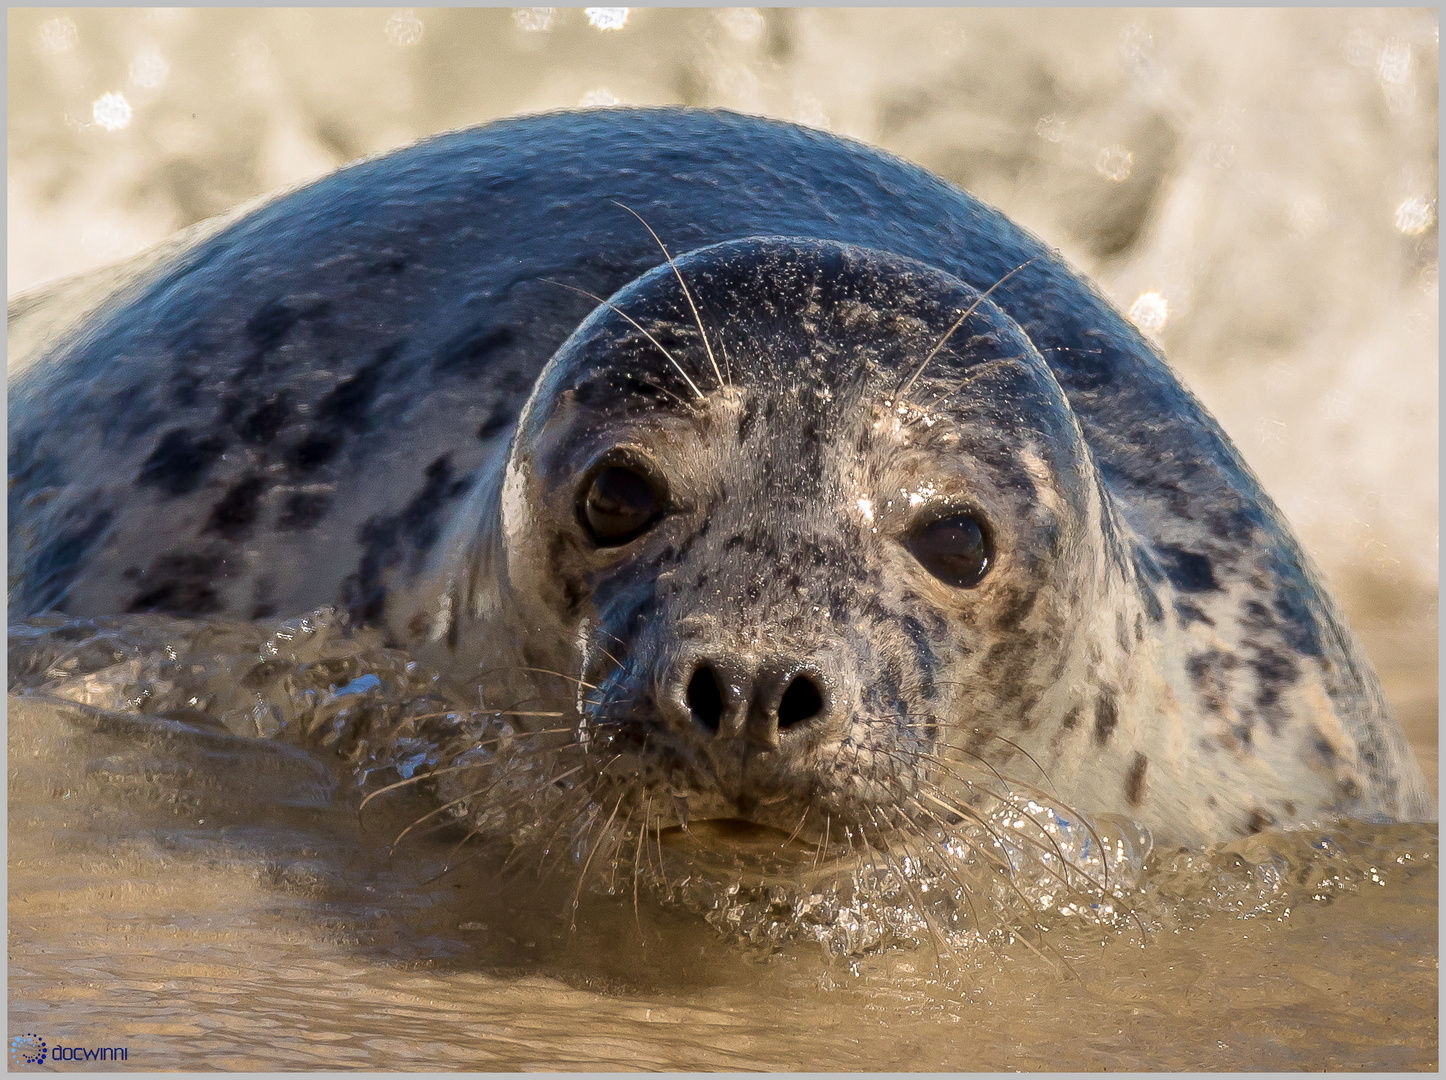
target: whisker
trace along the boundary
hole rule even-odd
[[[802,830],[811,809],[809,806],[805,806],[803,814],[800,818],[799,823],[780,846],[780,849],[792,843],[797,837]]]
[[[536,667],[520,666],[516,670],[548,674],[568,680],[591,690],[599,690],[600,688],[577,677],[549,669],[545,669]]]
[[[814,865],[814,871],[818,869],[822,855],[827,850],[831,825],[831,815],[826,814],[826,825],[823,843],[816,850]]]
[[[576,932],[576,916],[582,889],[586,881],[586,876],[592,860],[603,841],[607,836],[608,831],[620,807],[623,797],[621,793],[615,803],[614,808],[588,855],[578,876],[578,881],[571,907],[571,931]]]
[[[656,340],[653,336],[631,317],[609,301],[587,290],[546,278],[541,278],[546,282],[584,295],[606,306],[631,324],[669,360],[700,401],[706,400],[706,398],[673,355]]]
[[[370,793],[364,797],[358,807],[358,816],[371,801],[380,796],[395,790],[436,777],[443,774],[460,771],[471,768],[485,768],[490,763],[470,763],[434,769],[424,774],[418,773],[408,778],[389,784]]]
[[[979,378],[986,377],[1005,365],[1024,359],[1028,355],[1022,353],[1007,357],[992,359],[969,368],[955,385],[926,403],[922,408],[929,410],[935,410],[956,393],[964,389]],[[922,413],[908,417],[905,424],[910,425],[920,423],[926,414]]]
[[[1004,787],[1006,791],[1012,792],[1015,788],[1022,788],[1025,794],[1036,795],[1047,803],[1058,800],[1058,793],[1046,792],[1033,784],[1019,779],[1006,779],[986,759],[961,747],[946,744],[938,749],[966,755],[986,767]],[[1082,825],[1096,844],[1104,851],[1105,846],[1096,829],[1086,816],[1065,805],[1065,809]],[[953,772],[944,759],[935,752],[920,755],[931,761],[947,775],[971,787],[975,786],[973,782]],[[1034,818],[1014,801],[984,788],[985,793],[1034,822],[1046,835],[1050,835]],[[1103,883],[1098,886],[1107,890],[1109,883],[1108,859],[1102,859]],[[1064,863],[1069,863],[1058,851],[1056,844],[1056,852]],[[1009,739],[995,735],[995,737],[1014,745]],[[1052,783],[1045,772],[1046,781]]]
[[[634,858],[633,887],[633,902],[635,918],[640,940],[646,949],[646,940],[641,926],[639,902],[639,883],[642,876],[642,870],[643,842],[650,824],[650,815],[651,795],[648,795],[643,810],[643,818],[638,837],[638,843]]]
[[[631,208],[616,200],[610,200],[615,204],[634,216],[652,236],[665,256],[677,279],[693,314],[706,349],[709,359],[719,383],[720,389],[727,385],[719,368],[699,313],[690,291],[680,271],[668,249],[658,235],[643,217]]]
[[[630,808],[628,816],[621,825],[617,837],[617,843],[615,844],[609,881],[609,892],[612,896],[616,891],[616,875],[619,863],[619,856],[623,840],[637,808],[634,804]],[[620,803],[624,795],[620,794],[619,801]]]
[[[893,859],[886,848],[881,845],[882,853],[884,859],[909,895],[915,909],[924,923],[934,947],[936,964],[942,952],[953,956],[952,950],[946,945],[942,936],[938,931],[923,902],[921,895],[917,893],[909,875]],[[867,814],[878,830],[878,821],[874,814],[874,809],[870,808]],[[881,828],[880,833],[886,833]],[[908,850],[905,844],[906,855]]]
[[[915,382],[951,336],[997,288],[1016,274],[1041,258],[1037,256],[1011,270],[978,296],[959,317],[910,376],[896,388],[893,396],[896,401],[906,397]]]

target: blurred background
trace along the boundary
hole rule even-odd
[[[527,111],[620,104],[682,104],[736,109],[810,125],[886,148],[974,192],[1058,249],[1162,345],[1182,377],[1216,415],[1294,524],[1360,631],[1430,774],[1435,772],[1438,616],[1438,20],[1434,10],[1370,10],[448,9],[50,9],[8,11],[7,294],[134,255],[175,231],[253,198],[440,131]]]

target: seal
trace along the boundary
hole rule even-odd
[[[12,385],[9,408],[11,613],[161,612],[258,618],[338,603],[516,722],[561,746],[588,750],[529,782],[580,785],[589,803],[664,824],[736,820],[814,839],[925,829],[965,819],[990,784],[1041,785],[1082,812],[1128,814],[1166,842],[1195,845],[1333,814],[1422,821],[1435,810],[1372,670],[1297,542],[1228,439],[1145,339],[1045,246],[957,188],[883,153],[811,130],[725,113],[660,108],[538,115],[435,138],[284,195],[178,252],[45,348]],[[460,728],[442,763],[470,761],[479,743]]]

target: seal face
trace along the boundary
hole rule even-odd
[[[620,757],[610,771],[647,790],[685,791],[694,816],[739,818],[788,830],[859,825],[909,808],[900,801],[936,771],[931,765],[976,749],[971,732],[1029,727],[1036,700],[1081,645],[1070,607],[1109,581],[1100,547],[1082,541],[1101,511],[1097,479],[1079,429],[1045,363],[1016,324],[963,282],[911,260],[835,243],[760,238],[703,249],[676,265],[697,298],[702,328],[690,331],[687,299],[672,268],[662,267],[617,294],[564,345],[541,380],[519,427],[508,469],[518,496],[501,511],[509,598],[548,623],[528,638],[567,645],[535,665],[576,672],[597,690],[582,703],[581,722]]]
[[[615,110],[517,120],[441,139],[350,170],[279,200],[200,243],[37,360],[11,392],[11,607],[88,613],[153,610],[252,617],[337,602],[390,632],[492,708],[567,715],[562,741],[606,752],[581,768],[592,795],[668,820],[733,819],[815,837],[833,828],[923,828],[958,818],[994,783],[1042,784],[1082,811],[1128,813],[1168,841],[1196,843],[1334,812],[1420,819],[1433,813],[1423,780],[1365,662],[1285,525],[1215,424],[1138,334],[1042,246],[956,189],[878,153],[798,128],[723,114]],[[666,261],[628,208],[686,253]],[[478,749],[472,734],[458,730],[454,760]]]

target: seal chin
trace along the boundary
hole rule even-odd
[[[741,818],[717,818],[692,822],[686,827],[674,826],[663,829],[659,835],[659,843],[677,857],[719,877],[756,875],[760,878],[797,878],[817,869],[835,870],[854,853],[842,843],[825,847],[821,838],[814,840]]]

